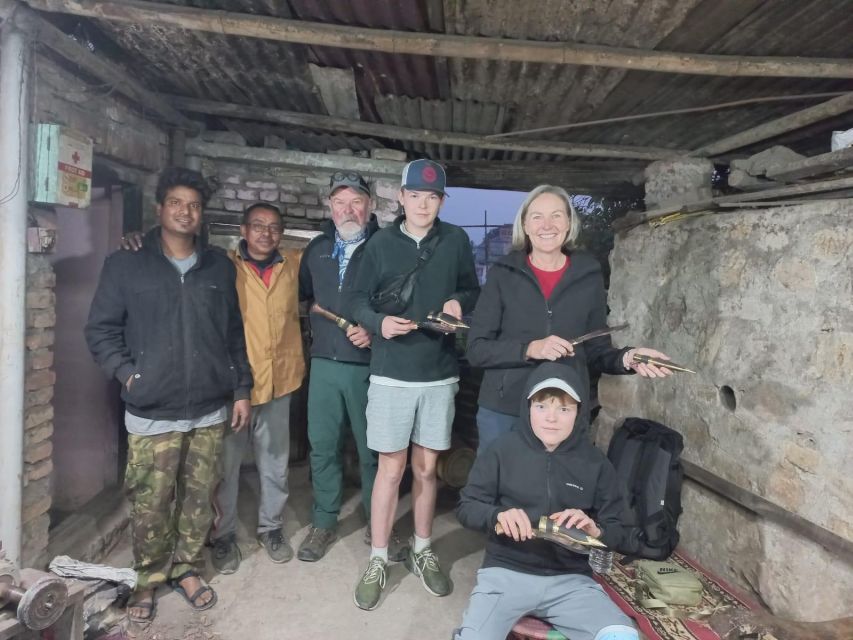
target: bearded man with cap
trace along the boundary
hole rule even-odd
[[[413,475],[412,504],[416,529],[406,559],[407,566],[431,595],[446,596],[453,589],[450,580],[442,570],[430,543],[436,496],[436,464],[440,452],[449,448],[455,396],[458,386],[458,364],[453,337],[418,329],[417,322],[425,320],[429,312],[442,311],[460,319],[474,308],[479,290],[470,243],[465,230],[437,219],[445,197],[446,178],[442,166],[428,160],[417,160],[405,166],[398,198],[405,212],[388,227],[378,232],[366,247],[354,288],[354,319],[374,333],[367,407],[367,446],[379,453],[379,465],[372,496],[372,548],[369,563],[356,588],[354,598],[357,607],[370,611],[378,606],[385,584],[390,536],[398,502],[399,485],[407,463],[407,455],[410,444]],[[412,273],[412,287],[399,287],[401,294],[392,305],[376,302],[398,286],[401,274]]]
[[[370,517],[372,490],[377,468],[376,454],[367,447],[365,414],[368,388],[371,335],[363,326],[353,326],[344,331],[327,318],[312,311],[310,315],[312,340],[308,403],[308,436],[311,447],[310,460],[314,498],[311,530],[298,548],[297,559],[309,562],[319,561],[337,538],[336,530],[343,494],[343,449],[347,426],[351,429],[358,453],[363,505],[366,517]],[[320,307],[352,322],[351,289],[362,259],[365,244],[378,228],[376,220],[370,213],[371,197],[369,185],[359,173],[337,172],[331,176],[329,201],[331,219],[324,222],[322,233],[310,242],[302,257],[299,278],[300,300],[317,302]],[[396,539],[395,553],[399,555],[402,547]]]

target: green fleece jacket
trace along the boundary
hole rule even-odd
[[[370,304],[371,295],[385,287],[393,278],[414,268],[420,254],[419,244],[399,229],[405,216],[399,216],[392,225],[377,232],[366,245],[353,292],[353,314],[356,321],[373,333],[371,364],[371,374],[411,382],[430,382],[458,375],[458,366],[453,337],[425,330],[418,330],[387,340],[382,337],[381,324],[386,315],[375,311]],[[416,321],[423,321],[430,311],[440,311],[448,299],[458,300],[464,313],[471,313],[476,302],[479,290],[469,238],[462,228],[436,219],[433,227],[420,244],[421,248],[436,234],[440,237],[430,260],[418,271],[412,299],[408,308],[399,316]]]

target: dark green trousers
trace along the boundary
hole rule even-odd
[[[362,489],[362,503],[368,518],[370,514],[370,501],[377,468],[377,454],[367,447],[366,434],[366,409],[369,380],[369,366],[334,361],[322,358],[313,358],[311,362],[308,403],[308,435],[311,448],[310,460],[314,498],[313,515],[313,527],[334,529],[337,524],[343,493],[343,450],[346,430],[351,428],[355,441],[359,458]]]

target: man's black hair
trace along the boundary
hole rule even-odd
[[[162,171],[159,177],[156,189],[155,196],[156,200],[159,205],[163,205],[165,199],[168,191],[176,187],[187,187],[196,190],[200,195],[203,207],[206,205],[212,194],[212,188],[206,179],[197,171],[182,167],[168,167]]]
[[[251,205],[244,211],[241,224],[244,225],[248,225],[253,211],[260,210],[267,210],[274,213],[278,216],[279,220],[283,226],[284,221],[282,212],[278,207],[266,202],[259,202]]]

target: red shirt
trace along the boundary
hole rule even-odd
[[[548,271],[540,269],[534,266],[528,255],[527,262],[534,274],[538,282],[546,300],[548,300],[555,287],[563,275],[570,265],[570,259],[567,255],[564,265],[559,269],[555,271]]]

